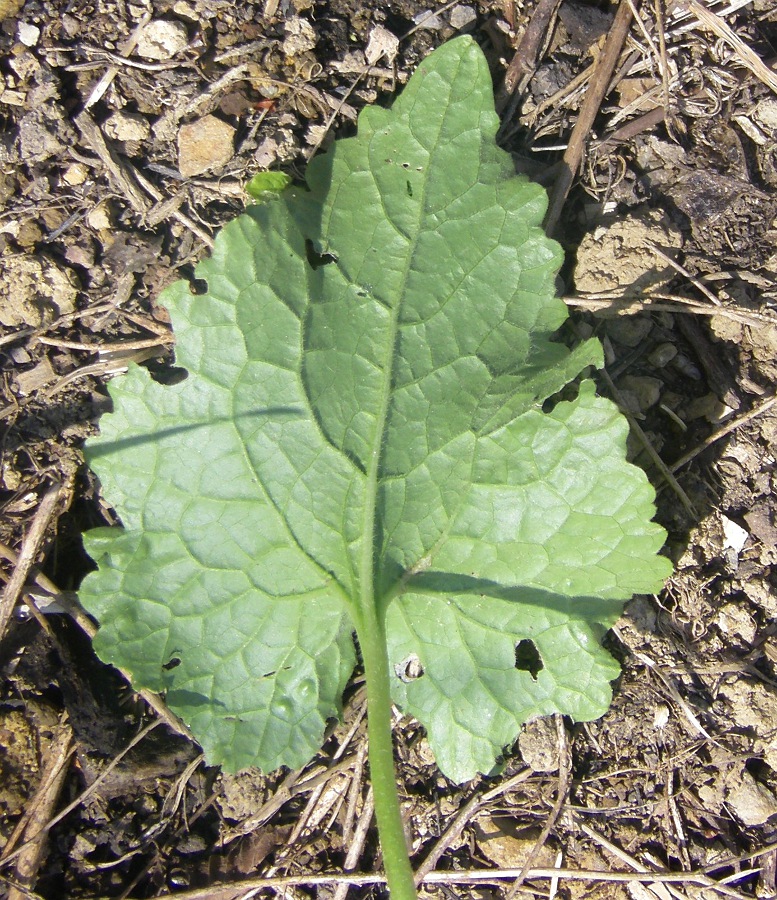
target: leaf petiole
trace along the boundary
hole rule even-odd
[[[367,696],[368,736],[368,754],[375,809],[386,877],[392,900],[418,900],[410,863],[396,782],[393,752],[391,718],[390,673],[384,615],[373,603],[372,609],[361,610],[356,631],[364,663]]]

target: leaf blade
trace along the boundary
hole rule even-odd
[[[313,753],[355,662],[351,631],[385,619],[393,664],[415,654],[425,666],[421,679],[394,682],[395,698],[426,725],[443,769],[459,780],[489,767],[527,715],[557,710],[588,718],[605,709],[615,667],[596,639],[631,592],[655,588],[667,567],[655,557],[664,533],[649,523],[653,495],[644,477],[626,463],[624,422],[584,382],[577,400],[543,415],[540,405],[602,356],[598,342],[589,340],[571,352],[553,338],[567,311],[552,291],[561,251],[539,229],[546,202],[543,190],[514,175],[511,158],[497,147],[490,73],[477,45],[459,38],[423,62],[392,110],[368,109],[360,115],[358,133],[309,166],[310,193],[292,187],[234,220],[216,239],[212,256],[195,269],[209,289],[196,297],[183,282],[163,294],[177,338],[177,363],[189,373],[184,382],[164,387],[137,369],[110,389],[116,406],[90,450],[94,468],[125,522],[125,534],[100,534],[87,541],[101,568],[82,587],[83,602],[102,619],[99,652],[133,671],[143,686],[163,688],[214,759],[228,767],[294,765]],[[515,665],[515,645],[534,640],[545,666],[536,679]],[[573,659],[589,673],[582,696]],[[454,662],[467,657],[469,681]]]

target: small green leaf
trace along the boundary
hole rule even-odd
[[[541,188],[514,174],[512,160],[494,143],[497,125],[488,66],[475,42],[461,37],[425,59],[391,110],[373,107],[361,112],[357,137],[338,142],[307,169],[308,191],[288,187],[275,202],[252,207],[221,231],[211,257],[196,268],[209,291],[196,297],[182,281],[161,296],[174,324],[177,362],[189,375],[177,385],[161,386],[139,367],[111,383],[114,412],[105,416],[87,454],[125,528],[87,534],[85,545],[100,567],[82,584],[82,602],[102,622],[95,644],[102,657],[129,669],[138,685],[167,692],[168,703],[188,722],[212,761],[229,767],[299,765],[315,753],[355,663],[352,633],[356,629],[369,671],[382,671],[374,641],[389,654],[394,700],[425,725],[442,770],[458,781],[488,770],[528,717],[558,711],[584,720],[604,713],[617,667],[598,641],[632,593],[657,590],[670,568],[658,555],[665,533],[651,522],[653,492],[643,473],[625,461],[626,422],[585,380],[574,400],[542,405],[603,356],[596,340],[570,351],[553,337],[567,311],[552,291],[562,252],[539,229],[547,201]],[[530,648],[538,664],[521,665],[520,647]]]
[[[245,188],[246,192],[253,198],[257,200],[261,200],[266,199],[267,195],[280,194],[291,184],[292,180],[290,176],[283,172],[277,171],[263,171],[256,174],[246,183]]]

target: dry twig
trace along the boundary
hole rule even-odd
[[[563,158],[560,174],[551,193],[548,211],[545,222],[546,231],[553,233],[559,220],[567,196],[582,162],[586,141],[609,85],[632,21],[632,10],[628,2],[621,0],[616,15],[602,51],[598,59],[582,105]]]
[[[758,327],[765,325],[777,326],[777,318],[772,312],[762,313],[748,310],[738,306],[725,306],[713,307],[679,295],[662,293],[640,294],[632,296],[610,292],[579,295],[567,295],[562,298],[568,306],[585,309],[595,313],[614,316],[629,315],[640,312],[666,312],[707,316],[722,316],[749,326]]]
[[[101,99],[119,71],[119,65],[111,65],[96,84],[86,101],[83,108],[87,110]],[[148,11],[143,14],[139,23],[124,42],[120,43],[118,58],[127,57],[134,50],[140,35],[147,24],[151,21],[152,13]]]
[[[547,40],[550,24],[562,0],[539,0],[532,13],[531,18],[504,76],[504,87],[507,94],[512,94],[521,82],[532,75],[538,63],[543,45]]]

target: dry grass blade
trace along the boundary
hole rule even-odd
[[[84,110],[88,109],[101,99],[118,73],[119,69],[118,65],[112,65],[99,80],[84,104]],[[119,47],[119,55],[127,57],[135,49],[140,34],[152,18],[152,13],[147,11],[129,36]]]
[[[707,316],[722,316],[747,325],[758,327],[764,325],[777,326],[777,317],[771,313],[759,313],[735,306],[713,307],[679,295],[660,293],[630,296],[603,292],[599,294],[571,295],[562,297],[567,305],[588,310],[599,314],[615,316],[635,314],[641,312],[666,312]]]
[[[677,496],[690,516],[695,519],[697,513],[690,499],[677,481],[672,472],[662,459],[651,443],[638,423],[628,410],[627,405],[606,369],[601,369],[600,373],[607,385],[614,399],[627,419],[632,432],[646,451],[668,484]]]
[[[507,900],[514,900],[526,879],[528,874],[563,810],[564,806],[567,801],[571,779],[571,757],[567,735],[562,716],[555,714],[555,720],[558,740],[559,754],[559,770],[556,800],[539,836],[531,850],[518,876],[515,880],[507,894]]]
[[[111,179],[128,201],[134,210],[141,215],[147,212],[151,204],[141,189],[132,171],[109,146],[100,128],[88,112],[84,110],[76,118],[75,122],[86,144],[95,152],[102,162]]]
[[[45,856],[46,846],[44,826],[50,821],[57,806],[69,767],[69,763],[74,751],[72,743],[73,734],[70,725],[61,720],[44,758],[40,784],[34,795],[30,800],[24,814],[6,843],[3,852],[10,852],[20,840],[24,841],[24,847],[15,861],[14,872],[14,885],[9,888],[8,900],[21,900],[34,885]]]
[[[731,28],[721,17],[696,0],[678,0],[677,7],[694,15],[700,23],[729,45],[733,49],[741,64],[750,70],[756,77],[770,88],[773,92],[777,93],[777,73],[763,62],[758,56]]]
[[[270,889],[280,890],[297,886],[313,887],[331,885],[343,885],[360,887],[385,885],[385,877],[379,874],[353,875],[333,873],[322,875],[306,875],[248,879],[211,885],[203,888],[156,894],[158,900],[232,900],[242,892]],[[602,871],[586,869],[538,868],[529,869],[525,878],[533,880],[565,880],[598,884],[642,884],[685,885],[696,888],[705,888],[721,895],[742,900],[743,895],[726,886],[732,879],[716,880],[699,871],[678,873],[651,872],[647,873]],[[425,877],[422,883],[426,885],[488,885],[515,880],[522,872],[518,869],[487,869],[434,872]],[[734,880],[752,877],[760,872],[759,867],[736,873]],[[102,895],[92,900],[113,900]]]
[[[700,444],[684,455],[671,465],[670,469],[673,473],[682,468],[704,451],[722,438],[754,419],[763,414],[777,404],[777,396],[772,396],[761,403],[752,410],[734,419],[716,431]]]
[[[356,867],[365,845],[370,826],[372,822],[374,813],[374,802],[371,788],[367,794],[357,827],[352,837],[344,864],[344,872],[352,872]],[[345,900],[348,890],[348,884],[339,884],[333,896],[333,900]]]
[[[35,834],[26,838],[25,843],[11,853],[5,854],[0,859],[0,866],[4,866],[17,859],[31,846],[37,842],[55,826],[96,792],[102,784],[119,764],[123,758],[153,730],[162,723],[162,719],[157,719],[148,725],[117,755],[100,775],[94,780],[92,784],[54,817],[41,826]]]
[[[62,499],[67,496],[69,500],[72,485],[69,483],[64,485],[58,484],[49,488],[40,502],[23,543],[13,571],[0,598],[0,640],[4,635],[16,604],[22,592],[32,567],[36,562],[46,531],[56,514]]]
[[[449,847],[453,845],[472,819],[490,803],[514,787],[530,778],[533,773],[528,768],[507,779],[500,785],[482,794],[475,793],[457,813],[427,856],[416,871],[416,883],[420,884],[435,868],[439,860]]]

